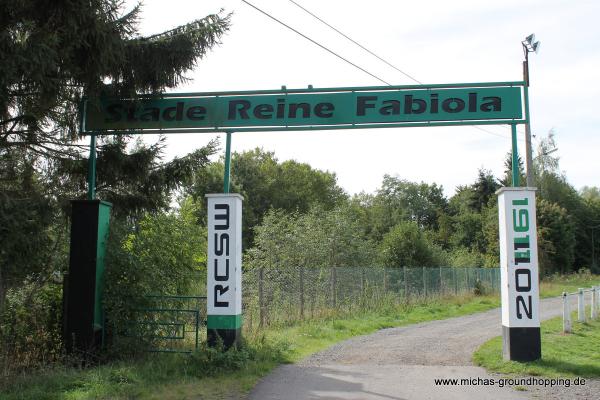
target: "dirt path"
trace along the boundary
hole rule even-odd
[[[397,328],[385,329],[370,335],[353,338],[335,345],[296,364],[280,366],[256,386],[249,395],[249,400],[324,400],[351,399],[372,400],[391,399],[395,400],[414,399],[529,399],[533,398],[556,399],[597,399],[600,388],[599,381],[590,382],[584,387],[561,388],[552,390],[535,387],[522,391],[507,387],[477,385],[461,386],[435,386],[435,378],[499,379],[501,375],[490,375],[482,368],[474,366],[471,361],[472,353],[483,343],[493,337],[501,335],[500,309],[441,321],[434,321]],[[562,299],[556,298],[541,301],[541,318],[548,319],[562,314]]]

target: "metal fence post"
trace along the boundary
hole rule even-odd
[[[585,322],[585,310],[584,297],[584,293],[583,288],[579,288],[578,291],[578,322]]]
[[[440,265],[439,270],[439,278],[440,276],[439,285],[439,295],[442,295],[443,293],[443,277],[442,268]]]
[[[409,297],[409,286],[407,276],[407,268],[405,265],[403,268],[404,284],[405,298],[408,299]]]
[[[311,295],[309,296],[310,298],[310,312],[311,318],[314,318],[315,307],[315,303],[318,299],[317,300],[318,292],[318,282],[315,281],[314,276],[311,280],[311,284],[309,284]]]
[[[365,295],[365,268],[363,267],[361,267],[361,282],[360,286],[361,294],[361,300],[363,300]]]
[[[331,300],[332,308],[336,308],[336,282],[337,278],[336,273],[336,267],[332,267],[331,270]]]
[[[563,299],[563,333],[571,333],[571,315],[569,307],[569,303],[568,294],[564,291],[562,295]]]
[[[383,293],[386,294],[388,289],[387,286],[387,269],[388,268],[384,267],[383,272]]]
[[[597,297],[598,295],[596,286],[592,286],[591,291],[591,318],[592,320],[596,320],[598,316],[597,313]]]
[[[425,298],[427,296],[427,292],[426,275],[426,271],[425,267],[422,267],[422,271],[423,289],[423,294]]]
[[[299,284],[300,286],[300,316],[303,320],[304,316],[304,302],[305,304],[304,297],[304,267],[300,265],[300,271],[299,269],[300,275],[300,280]]]
[[[260,328],[264,327],[265,323],[264,303],[263,282],[263,268],[259,268],[258,272],[259,272],[258,292],[259,302],[259,326]]]
[[[458,293],[458,285],[456,268],[454,267],[452,267],[452,272],[454,291],[455,295],[459,294]]]
[[[195,313],[195,350],[197,351],[199,347],[199,338],[200,318],[200,313],[201,312],[197,311]],[[185,332],[185,326],[183,329],[184,329]]]

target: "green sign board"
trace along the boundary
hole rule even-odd
[[[86,101],[82,132],[107,133],[134,130],[192,132],[203,131],[243,131],[364,128],[426,125],[452,125],[464,123],[475,124],[479,121],[492,121],[496,123],[519,123],[522,118],[521,82],[516,83],[381,87],[290,90],[253,92],[234,92],[183,94],[169,94],[162,97],[132,100],[114,100]]]

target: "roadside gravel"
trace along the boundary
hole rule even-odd
[[[473,366],[471,359],[473,352],[486,341],[501,334],[500,309],[494,309],[486,312],[438,321],[434,321],[396,328],[384,329],[370,335],[352,338],[313,355],[296,364],[281,366],[259,382],[249,395],[250,400],[277,400],[392,399],[524,399],[538,398],[549,399],[600,399],[600,380],[588,380],[585,386],[551,389],[538,386],[516,388],[478,385],[460,386],[435,386],[434,378],[463,378],[500,379],[501,375],[487,373],[483,368]],[[563,302],[559,297],[541,301],[541,318],[546,319],[561,315]]]

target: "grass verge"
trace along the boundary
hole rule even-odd
[[[436,299],[414,303],[387,306],[375,312],[367,312],[342,318],[306,321],[293,326],[267,329],[260,333],[246,334],[246,345],[242,350],[223,353],[205,348],[193,355],[155,354],[139,359],[122,361],[83,370],[61,367],[22,376],[5,385],[0,397],[6,400],[61,400],[98,399],[223,399],[238,398],[249,391],[259,379],[279,364],[293,362],[342,340],[359,335],[368,334],[383,328],[454,317],[492,309],[499,305],[498,296],[470,296]]]
[[[506,374],[557,377],[600,377],[600,356],[597,351],[600,346],[600,321],[589,321],[585,323],[573,322],[573,329],[571,334],[562,334],[562,317],[558,317],[541,323],[542,341],[542,359],[532,362],[523,362],[505,361],[502,357],[502,337],[497,337],[485,343],[475,352],[473,359],[476,364],[484,367],[490,371]],[[576,321],[576,314],[574,314],[572,321]]]
[[[55,367],[18,377],[0,387],[0,398],[7,400],[149,399],[229,399],[238,398],[249,391],[259,379],[279,364],[294,362],[340,341],[354,336],[369,334],[380,329],[460,316],[488,310],[500,306],[499,295],[479,296],[469,295],[402,304],[393,304],[371,311],[341,317],[304,321],[291,326],[269,328],[260,333],[254,332],[246,334],[246,345],[241,351],[222,353],[205,348],[193,355],[153,354],[140,358],[115,362],[93,368],[83,369]],[[541,297],[557,296],[564,291],[574,291],[579,287],[587,287],[597,283],[590,274],[578,274],[573,276],[549,279],[541,285]],[[491,341],[480,350],[483,360],[494,360],[493,356],[501,354],[497,346],[502,343]],[[581,366],[582,360],[573,360],[573,365]],[[544,354],[549,356],[548,347],[544,344]],[[585,376],[577,370],[574,374]],[[588,329],[585,325],[576,329]]]
[[[598,285],[600,282],[597,275],[590,274],[589,271],[581,271],[583,272],[573,274],[560,276],[561,275],[554,275],[546,278],[542,281],[540,289],[540,294],[542,298],[561,296],[563,291],[571,293],[575,292],[580,288],[589,288],[593,285]]]

